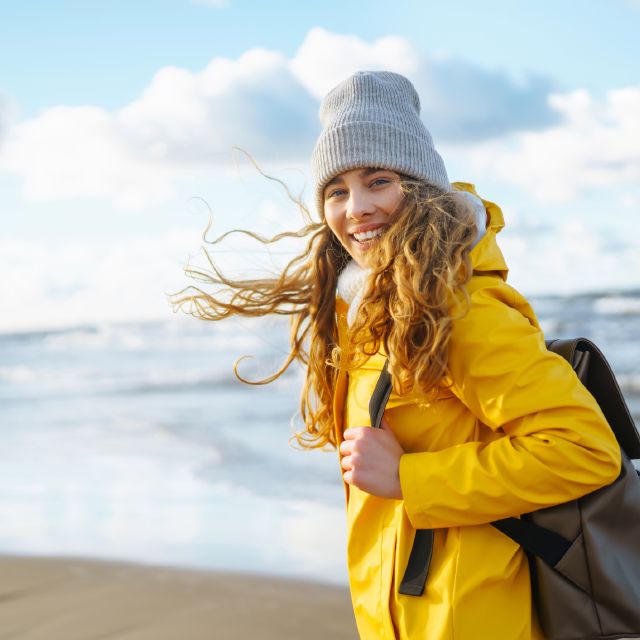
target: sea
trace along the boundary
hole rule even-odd
[[[239,374],[255,382],[279,370],[288,352],[288,326],[285,318],[228,320],[217,324],[178,314],[161,321],[99,324],[0,334],[0,553],[92,557],[204,569],[226,570],[294,577],[335,584],[346,584],[344,495],[336,451],[303,450],[292,435],[303,427],[297,410],[303,371],[295,364],[271,384],[251,385],[239,381],[233,371],[236,360]],[[587,337],[599,346],[611,364],[636,424],[640,425],[640,291],[530,298],[547,338]]]

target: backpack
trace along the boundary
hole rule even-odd
[[[640,638],[640,472],[635,469],[631,460],[640,458],[640,437],[613,373],[602,352],[589,339],[546,340],[547,348],[565,358],[572,366],[581,381],[595,398],[613,431],[621,448],[622,465],[619,477],[612,483],[578,499],[515,517],[489,523],[522,546],[530,561],[533,599],[542,628],[548,640],[611,640],[617,638]],[[413,596],[422,596],[429,568],[433,543],[433,529],[418,529],[398,593]],[[369,403],[371,426],[379,427],[391,390],[391,379],[385,363]]]

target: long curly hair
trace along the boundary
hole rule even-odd
[[[233,233],[246,235],[267,246],[287,238],[307,238],[306,248],[290,261],[277,277],[239,280],[227,277],[204,248],[210,270],[186,266],[185,273],[216,291],[205,291],[201,286],[191,285],[171,296],[173,307],[205,320],[217,321],[235,315],[253,317],[275,314],[290,316],[290,351],[279,369],[265,379],[250,381],[239,374],[237,360],[234,366],[235,377],[248,384],[266,384],[278,379],[296,359],[307,369],[300,399],[300,414],[306,428],[293,436],[301,446],[308,448],[335,447],[332,409],[333,393],[339,369],[356,366],[382,348],[388,356],[394,391],[399,394],[415,394],[417,401],[426,400],[435,393],[447,375],[447,347],[454,318],[464,313],[469,304],[465,286],[471,275],[469,250],[477,233],[473,213],[466,200],[453,192],[449,193],[406,176],[400,176],[404,197],[374,252],[370,275],[357,318],[349,333],[348,353],[342,353],[339,345],[335,308],[335,293],[339,275],[351,258],[324,221],[315,222],[301,199],[293,197],[283,182],[271,176],[264,176],[281,184],[303,215],[306,224],[297,231],[281,233],[270,238],[245,230],[236,229],[211,240],[203,239],[214,246]]]

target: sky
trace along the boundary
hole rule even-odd
[[[422,116],[447,166],[450,179],[474,183],[482,196],[502,206],[507,225],[498,238],[510,267],[509,282],[526,295],[608,292],[617,294],[640,289],[640,82],[637,70],[640,57],[640,3],[636,0],[590,0],[399,2],[362,1],[317,3],[227,0],[0,1],[0,331],[19,331],[100,322],[173,318],[166,294],[191,284],[184,272],[185,264],[202,265],[202,236],[211,210],[213,236],[238,226],[267,234],[299,227],[303,219],[280,187],[259,174],[249,158],[310,202],[309,156],[320,129],[317,113],[322,95],[351,73],[361,69],[389,69],[409,76],[421,96]],[[292,246],[274,249],[269,256],[245,241],[232,239],[212,252],[217,263],[232,275],[269,269],[291,256]]]

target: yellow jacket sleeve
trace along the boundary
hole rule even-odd
[[[564,359],[546,349],[542,330],[520,310],[530,309],[524,298],[498,278],[490,278],[490,284],[471,293],[471,307],[464,317],[455,321],[449,347],[449,374],[453,385],[451,390],[481,422],[495,432],[490,442],[469,441],[434,452],[407,453],[401,457],[399,470],[405,510],[415,528],[435,528],[479,524],[528,512],[577,498],[613,481],[621,471],[619,446],[598,405]]]

